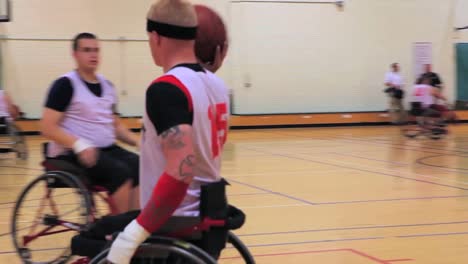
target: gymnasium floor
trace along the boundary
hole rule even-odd
[[[443,264],[468,262],[468,135],[468,126],[460,125],[452,128],[452,134],[447,138],[436,142],[427,139],[411,140],[403,138],[396,127],[312,128],[232,131],[228,140],[223,169],[224,175],[230,182],[229,194],[231,203],[243,209],[248,215],[247,224],[237,233],[253,252],[258,263],[337,263],[356,264],[379,263],[383,264],[404,263]],[[9,232],[13,202],[24,184],[30,181],[40,173],[40,137],[28,137],[31,156],[28,162],[0,160],[0,243],[0,263],[20,263],[12,250]],[[241,263],[234,251],[229,249],[224,252],[221,263]]]

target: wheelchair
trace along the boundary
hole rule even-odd
[[[23,263],[59,264],[66,263],[80,264],[95,263],[105,263],[106,250],[98,255],[94,260],[84,257],[78,259],[72,254],[71,243],[73,237],[82,232],[86,232],[98,219],[107,215],[112,215],[116,212],[114,203],[107,190],[103,187],[90,185],[87,180],[83,169],[65,161],[46,157],[42,164],[45,172],[35,179],[24,188],[16,202],[12,215],[11,234],[14,247]],[[153,236],[141,246],[135,257],[144,257],[146,263],[152,263],[152,259],[160,258],[164,254],[174,255],[189,261],[184,263],[217,263],[214,259],[201,249],[176,234],[172,237],[168,236]],[[239,253],[246,263],[256,263],[245,245],[233,233],[229,232],[227,240]],[[224,225],[225,221],[206,219],[190,227],[190,231],[197,232]],[[47,142],[42,151],[46,154]],[[29,221],[23,218],[30,217]]]
[[[10,118],[4,117],[0,117],[0,153],[15,153],[16,157],[22,160],[26,160],[28,157],[28,150],[25,139],[20,130],[14,123]]]
[[[416,138],[420,136],[428,137],[428,138],[436,140],[441,139],[449,133],[446,122],[442,119],[442,113],[436,109],[431,107],[424,108],[420,102],[411,102],[411,109],[409,112],[410,119],[407,123],[402,129],[402,133],[409,138]]]

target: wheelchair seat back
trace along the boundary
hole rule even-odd
[[[42,144],[42,152],[45,160],[41,163],[43,167],[46,172],[55,171],[61,171],[66,172],[75,176],[79,178],[87,185],[85,174],[85,169],[70,162],[56,158],[52,158],[47,156],[47,152],[48,142]],[[52,181],[48,183],[48,188],[69,188],[70,186],[65,183],[61,181],[57,180],[58,181]]]
[[[410,114],[413,116],[418,117],[423,115],[424,111],[424,109],[421,103],[422,102],[411,102],[411,107]]]

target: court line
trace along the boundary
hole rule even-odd
[[[390,225],[378,225],[372,226],[352,227],[330,228],[319,229],[301,230],[290,231],[270,232],[259,233],[245,234],[239,234],[236,236],[242,237],[261,236],[290,234],[303,233],[319,232],[338,231],[354,230],[377,229],[396,228],[417,227],[428,226],[451,225],[464,224],[468,224],[468,221],[456,221],[452,222],[447,222],[425,223],[410,224]]]
[[[303,199],[291,196],[283,193],[277,192],[264,188],[256,186],[251,184],[245,183],[235,180],[231,179],[227,179],[228,181],[233,182],[237,184],[243,185],[251,188],[259,190],[275,195],[285,197],[292,200],[299,201],[306,204],[310,205],[314,205],[317,204]]]
[[[318,205],[324,205],[343,204],[347,204],[364,203],[381,202],[402,201],[423,200],[447,199],[454,198],[464,198],[468,197],[468,195],[455,195],[453,196],[431,196],[425,197],[395,198],[384,199],[364,200],[345,201],[329,202],[319,202],[315,204]]]
[[[437,150],[439,151],[454,152],[464,154],[468,154],[468,152],[460,149],[450,149],[438,148],[422,146],[419,146],[404,144],[387,143],[383,142],[377,142],[373,140],[360,139],[354,138],[350,138],[342,136],[338,136],[335,138],[353,141],[365,142],[369,144],[370,143],[381,145],[399,146],[404,147],[413,147],[421,149]],[[437,154],[441,154],[443,153],[439,153]]]
[[[441,169],[451,169],[461,173],[465,173],[466,174],[468,170],[467,168],[452,168],[450,167],[437,165],[433,164],[426,163],[423,161],[432,158],[434,158],[446,156],[456,156],[461,157],[457,155],[445,154],[443,155],[436,155],[424,157],[420,158],[416,160],[416,163],[426,166]]]
[[[355,155],[339,153],[335,152],[329,152],[329,154],[344,156],[358,158],[368,160],[381,162],[390,164],[394,164],[399,165],[406,166],[410,165],[407,163],[397,162],[385,160],[376,159],[365,157]]]
[[[443,171],[450,172],[454,172],[464,174],[468,174],[468,172],[458,170],[458,169],[441,166],[432,165],[430,164],[420,163],[419,160],[434,157],[446,156],[450,156],[452,154],[442,154],[438,155],[430,156],[420,158],[416,160],[416,164],[417,163],[424,166],[434,167],[436,169]],[[413,164],[396,162],[386,161],[387,160],[373,159],[361,156],[347,154],[332,152],[330,152],[330,154],[337,155],[353,157],[368,160],[377,161],[385,163],[394,164],[399,164],[409,166]],[[457,156],[459,155],[454,155]]]
[[[402,259],[386,260],[382,260],[378,258],[372,256],[368,254],[354,249],[348,248],[343,248],[341,249],[335,249],[315,250],[303,251],[289,252],[273,253],[252,255],[255,257],[271,257],[278,256],[299,255],[319,253],[340,252],[338,251],[348,252],[370,259],[378,263],[388,263],[406,261],[413,261],[413,259]],[[233,257],[226,257],[220,258],[221,260],[234,259],[238,259],[243,258],[240,256],[237,256]]]
[[[367,203],[380,202],[402,201],[425,200],[447,199],[456,198],[468,198],[468,195],[456,195],[452,196],[436,196],[420,197],[398,198],[378,199],[360,200],[342,201],[320,202],[315,203],[314,205],[324,205],[347,204]],[[309,206],[305,204],[284,204],[282,205],[276,205],[254,206],[241,206],[245,209],[262,208],[271,208],[288,207]],[[259,193],[260,195],[264,194],[265,195],[272,195],[268,193]]]
[[[423,178],[439,180],[443,180],[445,182],[449,182],[457,184],[468,185],[468,181],[463,181],[451,179],[446,179],[441,176],[441,177],[429,175],[422,174],[414,172],[408,172],[385,168],[381,168],[382,171],[390,172],[391,173],[395,173],[401,176],[401,174],[406,175],[408,176],[406,177],[417,176]],[[374,167],[370,166],[361,166],[361,167],[370,169],[374,169]],[[343,162],[342,160],[341,164],[351,164],[348,162]],[[462,188],[463,187],[457,186],[458,187]],[[351,165],[353,164],[352,162]]]
[[[63,250],[68,248],[51,248],[49,249],[44,249],[30,250],[33,252],[39,252],[50,251]],[[17,252],[15,251],[0,251],[0,255],[13,254],[17,254]]]
[[[270,193],[262,192],[258,192],[256,193],[247,193],[231,194],[227,194],[228,198],[230,196],[247,196],[262,195],[267,195]]]
[[[343,141],[347,143],[356,144],[362,145],[362,143],[367,143],[369,146],[369,143],[375,145],[383,145],[383,143],[381,143],[373,141],[368,141],[352,139],[337,136],[330,139],[331,138],[323,138],[319,140],[330,141],[336,143],[338,139],[338,141]],[[392,144],[392,148],[396,149],[405,150],[409,150],[421,152],[425,153],[438,154],[445,154],[440,152],[428,151],[419,149],[398,147],[393,145]],[[289,134],[285,134],[272,132],[271,134],[276,134],[286,136],[301,138],[306,139],[316,139],[311,137],[305,136],[293,135]],[[388,145],[390,144],[386,144],[384,145]]]
[[[406,238],[421,237],[425,237],[442,236],[460,235],[468,235],[468,232],[451,232],[449,233],[437,233],[419,234],[405,235],[395,236],[398,238]]]
[[[424,183],[441,186],[456,189],[467,191],[468,189],[468,188],[438,183],[430,181],[412,178],[388,173],[384,173],[377,171],[366,169],[357,168],[344,165],[337,164],[328,162],[320,161],[304,158],[289,156],[289,155],[273,153],[259,150],[245,147],[242,148],[248,149],[252,151],[256,151],[266,153],[268,153],[273,156],[278,156],[287,158],[291,159],[300,160],[316,163],[331,166],[343,168],[353,170],[371,173],[373,173],[377,175],[388,176],[392,177],[405,179]]]
[[[339,242],[350,241],[354,241],[373,240],[377,240],[386,238],[384,237],[363,237],[361,238],[347,238],[333,239],[313,240],[307,241],[291,242],[275,243],[259,244],[245,245],[249,248],[250,247],[268,247],[272,246],[293,245],[305,244],[324,243]]]
[[[413,175],[418,176],[424,178],[440,180],[442,180],[443,178],[436,176],[426,175],[418,173],[411,173],[409,174],[410,176]],[[446,181],[458,184],[468,185],[468,182],[464,181],[455,180],[449,179],[445,179],[443,180]],[[385,170],[389,172],[400,174],[407,174],[408,176],[408,172],[384,168],[386,169],[381,168],[383,169],[381,170]],[[364,166],[362,167],[373,169],[373,167],[371,166]],[[344,162],[340,162],[343,164],[348,164],[350,163]],[[460,171],[454,171],[452,172],[460,173]],[[345,154],[341,154],[339,155],[348,156]]]

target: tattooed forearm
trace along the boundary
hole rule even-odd
[[[194,176],[193,175],[193,169],[195,165],[196,159],[194,155],[189,155],[181,161],[179,168],[179,174],[181,178],[182,179],[183,179]]]
[[[185,147],[186,145],[183,140],[183,138],[185,134],[184,132],[180,130],[179,126],[175,126],[165,131],[161,134],[161,136],[163,140],[163,144],[167,147],[171,149],[179,149]]]

